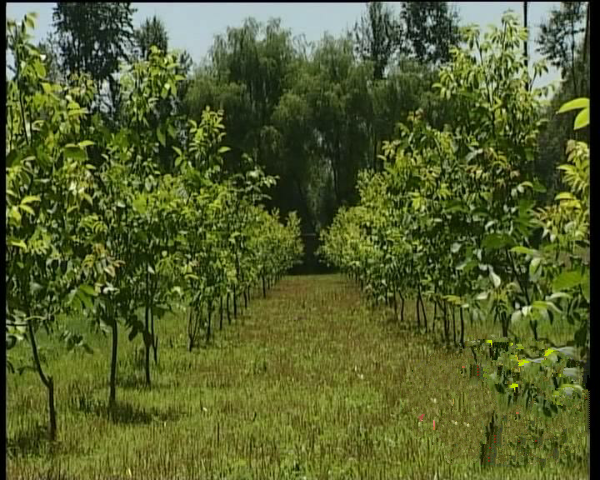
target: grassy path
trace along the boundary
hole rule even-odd
[[[385,315],[367,311],[354,287],[340,276],[287,277],[270,292],[266,300],[255,298],[243,318],[217,332],[213,345],[186,353],[185,322],[175,317],[158,325],[161,344],[160,363],[154,372],[155,386],[150,390],[143,388],[141,367],[130,361],[139,343],[121,342],[118,400],[123,414],[117,424],[106,419],[102,409],[107,397],[108,339],[96,337],[93,356],[57,354],[48,363],[58,385],[59,442],[52,452],[38,436],[37,424],[45,424],[45,392],[32,372],[8,382],[9,439],[17,454],[9,459],[8,478],[40,478],[265,479],[381,479],[514,478],[514,469],[498,467],[491,472],[479,472],[478,457],[486,419],[494,406],[491,393],[478,385],[460,385],[459,370],[468,357],[437,350],[422,337],[417,337],[406,327],[386,321]],[[580,412],[569,436],[573,452],[537,473],[534,467],[521,468],[518,475],[524,478],[587,478],[585,448],[577,432],[584,417]],[[517,420],[506,426],[505,439],[524,426]]]

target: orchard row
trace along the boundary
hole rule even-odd
[[[397,139],[384,145],[385,171],[363,173],[358,181],[359,205],[341,210],[330,227],[323,235],[322,257],[357,280],[374,301],[386,301],[404,321],[404,298],[416,298],[416,321],[428,330],[424,299],[434,303],[435,317],[442,317],[445,339],[451,342],[451,317],[456,344],[456,324],[460,318],[460,345],[465,348],[465,320],[476,321],[491,318],[499,322],[508,348],[503,359],[492,353],[492,358],[505,366],[485,376],[511,401],[524,396],[529,404],[536,400],[547,416],[557,412],[562,399],[582,387],[571,380],[580,378],[582,361],[589,358],[589,200],[590,190],[588,145],[572,140],[568,147],[566,164],[560,166],[565,190],[552,201],[543,202],[544,186],[535,178],[533,165],[541,122],[543,89],[531,88],[534,79],[530,77],[521,46],[527,35],[512,16],[505,16],[501,29],[494,29],[482,39],[476,28],[466,32],[467,49],[454,49],[452,63],[442,69],[436,90],[453,105],[455,122],[441,132],[428,125],[421,110],[410,117],[407,125],[400,125]],[[521,339],[508,340],[512,325],[527,321],[536,345],[551,341],[538,335],[539,324],[561,321],[576,326],[574,338],[566,347],[545,350],[544,360],[525,359]],[[560,110],[582,110],[575,120],[576,128],[587,126],[590,100],[578,98]],[[537,379],[556,375],[552,388]],[[535,73],[544,71],[540,64],[532,66]],[[579,357],[579,364],[569,357]]]
[[[239,298],[246,299],[251,286],[262,286],[263,291],[302,258],[299,220],[293,212],[282,225],[278,212],[267,212],[262,205],[266,189],[276,183],[249,158],[235,172],[223,160],[229,148],[223,145],[222,113],[206,110],[198,124],[178,114],[177,89],[184,77],[178,73],[176,57],[154,48],[147,59],[125,67],[121,74],[119,96],[109,113],[98,107],[100,87],[84,75],[72,77],[67,85],[48,82],[43,55],[30,43],[34,17],[27,15],[22,23],[7,22],[8,47],[15,58],[14,76],[7,84],[6,214],[7,262],[6,337],[9,369],[14,370],[9,350],[25,339],[30,345],[34,368],[48,391],[51,438],[56,435],[54,380],[41,363],[35,334],[41,327],[52,333],[60,330],[69,348],[86,346],[81,336],[68,331],[59,319],[85,315],[92,325],[111,334],[111,349],[109,407],[115,407],[119,330],[126,329],[130,341],[140,337],[145,349],[146,382],[150,385],[150,360],[152,351],[156,360],[158,345],[155,326],[174,305],[187,305],[189,349],[194,347],[202,330],[210,340],[212,319],[217,308],[237,311]]]

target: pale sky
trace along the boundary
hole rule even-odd
[[[365,3],[132,3],[137,10],[134,16],[134,26],[138,27],[146,18],[156,15],[164,22],[169,36],[169,49],[186,49],[196,64],[208,53],[216,34],[224,33],[227,27],[240,26],[246,17],[253,17],[262,22],[272,17],[281,17],[283,27],[291,29],[294,35],[305,34],[307,41],[318,41],[326,31],[336,36],[353,26],[366,9]],[[462,24],[477,23],[485,32],[485,27],[490,24],[499,25],[503,12],[512,8],[522,19],[522,2],[450,2],[458,8]],[[36,42],[44,38],[52,29],[52,13],[55,3],[7,3],[7,18],[21,20],[24,14],[33,11],[39,13],[33,38]],[[547,18],[551,8],[557,6],[561,2],[529,2],[529,24],[532,31],[531,39],[535,40],[538,36],[539,24]],[[559,79],[557,70],[551,70],[538,85]],[[530,42],[530,51],[533,61],[540,59],[535,50],[535,42]],[[387,2],[398,12],[398,2]]]

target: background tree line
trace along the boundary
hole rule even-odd
[[[400,2],[397,7],[380,2],[369,2],[354,28],[337,37],[326,34],[317,42],[309,43],[301,36],[294,36],[277,18],[261,23],[251,18],[215,37],[207,59],[193,67],[188,53],[180,52],[186,80],[177,93],[177,110],[194,120],[199,120],[206,106],[222,110],[230,149],[225,167],[235,172],[243,168],[245,152],[249,152],[268,174],[279,176],[279,181],[270,193],[269,207],[276,207],[284,214],[295,209],[300,214],[303,232],[318,232],[330,223],[339,207],[357,202],[356,180],[360,169],[381,169],[381,144],[394,135],[397,123],[405,121],[410,112],[421,109],[426,119],[437,129],[451,122],[454,109],[461,107],[429,93],[439,70],[449,59],[449,49],[459,43],[460,17],[447,2]],[[51,74],[58,76],[84,71],[107,86],[96,106],[113,122],[118,122],[119,93],[116,78],[121,60],[147,56],[152,44],[168,51],[170,38],[160,18],[147,18],[137,30],[131,19],[135,10],[130,3],[109,2],[100,4],[58,3],[54,11],[54,31],[40,46],[52,60]],[[536,167],[548,188],[548,199],[556,187],[555,166],[561,163],[573,118],[553,115],[566,99],[589,95],[589,2],[561,2],[542,26],[535,47],[560,72],[563,81],[547,105],[547,128],[540,133]],[[167,167],[175,155],[167,141],[160,155]],[[528,2],[522,2],[525,24]],[[581,138],[589,137],[589,129],[584,130]]]

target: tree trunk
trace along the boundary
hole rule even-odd
[[[266,298],[266,287],[265,278],[263,274],[261,277],[262,278],[262,282],[263,298]]]
[[[404,314],[405,300],[400,290],[399,293],[401,300],[400,319],[403,324],[404,322]]]
[[[226,306],[226,310],[227,314],[228,324],[231,325],[231,320],[230,301],[231,293],[229,292],[227,293]]]
[[[110,314],[109,312],[110,317],[109,322],[112,328],[112,347],[111,356],[110,377],[109,400],[109,410],[113,411],[116,405],[116,385],[118,344],[118,323],[111,306],[109,306]]]
[[[149,386],[151,385],[150,369],[150,349],[152,343],[149,338],[150,334],[150,299],[149,273],[147,268],[146,277],[146,290],[145,313],[145,323],[144,325],[145,329],[143,333],[143,337],[145,352],[145,360],[144,364],[145,368],[145,377],[146,385]]]
[[[443,312],[444,324],[444,333],[446,338],[446,342],[449,342],[449,331],[448,316],[447,307],[446,303],[442,303]]]
[[[590,2],[587,2],[586,11],[586,21],[584,37],[583,44],[583,53],[582,55],[583,59],[583,63],[582,67],[585,72],[585,66],[587,61],[587,57],[589,45],[589,35],[590,19],[589,12]],[[581,92],[583,96],[585,93],[585,88],[586,76],[582,74],[582,79]]]
[[[48,393],[49,421],[49,437],[52,442],[56,439],[57,426],[54,393],[54,385],[52,376],[46,375],[43,371],[39,357],[35,335],[35,334],[31,320],[28,324],[30,342],[33,356],[36,369],[42,382],[47,389]]]
[[[425,309],[423,300],[420,289],[419,290],[419,299],[421,306],[425,326],[425,330],[427,333],[428,328],[428,324],[427,317]]]
[[[155,365],[159,364],[158,363],[158,338],[155,333],[155,325],[153,312],[154,311],[150,310],[151,326],[151,333],[152,343],[153,353]]]
[[[144,363],[145,367],[145,381],[147,386],[149,387],[151,386],[150,363],[150,355],[151,343],[148,338],[146,338],[148,334],[144,331],[145,359]]]
[[[238,319],[237,318],[237,291],[236,284],[234,284],[233,287],[233,308],[234,318]]]
[[[456,344],[456,321],[455,314],[456,308],[453,304],[452,309],[452,313],[453,331],[453,342],[455,346]]]
[[[575,48],[575,24],[573,19],[571,19],[571,46],[570,44],[571,50],[571,69],[572,79],[574,91],[574,97],[577,98],[579,97],[578,86],[578,82],[576,76],[576,71]]]
[[[151,307],[150,311],[150,315],[151,335],[153,352],[155,365],[159,364],[158,363],[158,338],[155,333],[155,322],[154,313]],[[151,294],[151,298],[154,298],[157,289],[155,284],[153,284],[152,293]]]
[[[222,330],[223,326],[223,297],[221,294],[220,298],[220,302],[219,313],[220,317],[219,324],[219,330]]]
[[[462,348],[466,347],[465,346],[464,339],[464,321],[463,308],[460,309],[461,330],[461,336],[460,340]]]
[[[529,32],[527,32],[527,38],[524,42],[524,51],[525,67],[529,75],[529,65],[528,44]],[[528,2],[524,0],[523,5],[524,28],[528,30]],[[528,81],[527,89],[530,90],[531,86]]]
[[[502,337],[508,337],[508,316],[505,312],[501,312]]]
[[[538,339],[538,332],[537,330],[538,324],[537,320],[529,320],[530,328],[531,329],[534,336],[534,339],[537,343]]]
[[[198,330],[198,326],[201,320],[201,305],[197,308],[191,305],[189,311],[188,328],[188,337],[189,341],[188,346],[188,350],[190,353],[195,345],[195,341],[197,334]]]
[[[207,308],[207,322],[206,339],[206,343],[209,343],[210,339],[211,332],[211,328],[212,310],[213,310],[212,303],[212,299],[208,301]]]

